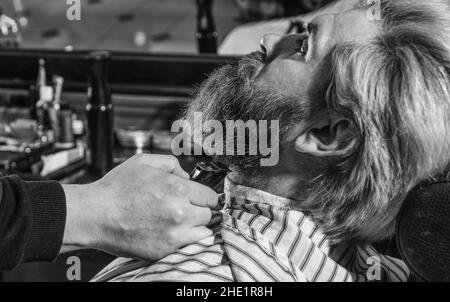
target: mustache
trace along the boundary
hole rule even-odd
[[[257,51],[244,56],[239,60],[237,64],[238,78],[248,83],[256,74],[257,71],[265,64],[264,60],[265,56],[261,51]]]
[[[241,60],[241,62],[247,62],[256,64],[260,64],[264,63],[265,59],[265,54],[260,51],[256,51],[242,57]]]
[[[193,99],[184,113],[183,118],[193,125],[195,112],[202,112],[202,123],[214,120],[224,126],[228,120],[233,121],[279,121],[278,137],[282,143],[292,123],[303,118],[305,111],[305,106],[299,101],[297,96],[284,95],[273,89],[255,83],[256,76],[265,64],[265,54],[257,51],[244,56],[238,60],[217,69],[206,79],[193,95]],[[244,168],[259,167],[261,155],[251,155],[247,153],[243,155],[219,156],[215,158],[224,164]],[[249,144],[248,133],[245,133],[246,151],[251,150]],[[203,139],[210,134],[211,129],[202,129]]]

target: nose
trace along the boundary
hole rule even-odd
[[[276,45],[280,40],[282,37],[278,35],[274,34],[266,34],[268,35],[264,35],[260,43],[261,50],[264,54],[266,58],[272,56],[273,53]]]

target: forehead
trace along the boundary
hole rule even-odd
[[[318,16],[310,22],[312,32],[311,39],[311,59],[307,61],[293,59],[290,54],[297,51],[298,45],[295,39],[295,35],[289,35],[282,38],[275,49],[276,57],[264,66],[257,78],[256,85],[263,85],[274,89],[282,93],[286,93],[290,95],[303,95],[312,82],[318,84],[325,84],[324,78],[326,78],[330,71],[329,60],[328,62],[329,55],[334,47],[339,44],[352,42],[361,43],[376,36],[378,32],[378,27],[377,22],[367,16],[367,13],[361,9],[356,8],[337,14],[326,14]]]
[[[362,9],[357,8],[336,14],[327,14],[318,16],[310,22],[313,32],[313,38],[315,46],[315,50],[313,55],[315,63],[320,62],[336,45],[354,42],[360,44],[374,37],[378,33],[379,21],[375,21],[368,16],[368,12]]]
[[[326,24],[328,28],[328,36],[330,44],[335,45],[339,43],[354,42],[362,43],[375,36],[378,31],[378,21],[375,21],[367,16],[370,13],[357,8],[334,15],[325,22],[332,23],[330,24]]]

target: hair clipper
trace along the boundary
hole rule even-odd
[[[208,162],[200,162],[196,164],[195,169],[191,172],[190,177],[191,180],[207,186],[214,190],[215,192],[219,193],[223,193],[223,182],[226,176],[231,170],[227,167],[223,165],[218,163]]]

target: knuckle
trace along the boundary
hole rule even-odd
[[[167,159],[171,160],[169,161],[174,161],[178,162],[178,161],[177,157],[172,154],[168,154],[170,155],[167,155]]]
[[[174,228],[171,228],[167,230],[166,238],[169,245],[171,246],[175,246],[179,240],[180,236],[180,234],[178,230]]]
[[[178,207],[174,209],[172,213],[172,219],[175,224],[181,224],[185,221],[186,217],[186,212],[182,207]]]
[[[163,182],[161,183],[159,183],[159,187],[158,189],[160,197],[160,200],[165,203],[168,209],[170,210],[173,206],[176,201],[175,195],[174,195],[170,185],[166,185],[168,184]],[[157,183],[159,180],[157,179],[161,176],[160,175],[156,175]]]
[[[180,198],[185,198],[190,195],[191,191],[189,184],[178,179],[174,182],[173,188],[172,188],[175,195]]]
[[[167,174],[164,181],[165,183],[165,189],[164,189],[167,193],[169,195],[173,198],[180,198],[178,199],[186,198],[189,194],[191,190],[191,189],[188,182],[183,179],[180,178],[171,174]]]
[[[181,224],[185,221],[187,214],[184,204],[180,199],[169,198],[164,201],[166,215],[165,215],[171,223],[177,225]]]
[[[179,162],[177,158],[178,157],[176,157],[173,155],[167,155],[167,158],[166,159],[168,163],[174,166],[178,166]]]

